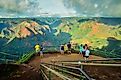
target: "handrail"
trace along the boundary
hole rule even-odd
[[[61,74],[50,68],[42,64],[40,65],[53,73],[64,80],[71,80],[71,79]]]
[[[1,61],[5,61],[16,62],[14,60],[6,59],[4,59],[0,58]]]
[[[121,64],[105,64],[93,63],[87,63],[75,62],[61,62],[64,64],[75,64],[76,66],[76,64],[80,65],[89,66],[108,66],[117,67],[121,67]]]
[[[82,69],[74,67],[66,66],[62,65],[64,66],[55,64],[47,63],[41,63],[44,64],[54,66],[58,66],[59,67],[71,69],[78,70],[89,80],[92,80]]]
[[[1,54],[6,55],[12,56],[15,57],[20,57],[15,55],[14,55],[3,52],[0,52]]]
[[[45,80],[49,80],[49,79],[42,69],[39,71],[41,71],[43,75],[41,76],[43,76],[47,79]]]
[[[94,59],[84,60],[80,60],[68,61],[50,61],[53,62],[87,62],[100,61],[106,61],[117,60],[121,60],[121,58],[105,58],[103,59]]]

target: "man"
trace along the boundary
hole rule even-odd
[[[70,41],[67,45],[68,51],[68,53],[71,53],[71,45]]]
[[[40,46],[41,45],[37,44],[36,43],[35,48],[36,53],[40,54]]]
[[[64,45],[61,45],[60,48],[60,53],[63,54],[64,54]]]
[[[40,49],[40,57],[43,57],[43,46],[41,44]]]
[[[36,54],[37,52],[39,56],[42,57],[43,57],[43,48],[41,44],[41,46],[38,44],[36,44],[35,47]]]

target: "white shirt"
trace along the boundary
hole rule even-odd
[[[91,51],[87,50],[86,49],[85,56],[89,56],[90,52]]]

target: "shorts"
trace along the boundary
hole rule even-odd
[[[89,58],[89,56],[84,56],[87,58]]]
[[[60,50],[61,53],[64,53],[64,50]]]
[[[43,51],[40,51],[40,55],[43,55]]]

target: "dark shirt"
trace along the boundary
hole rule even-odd
[[[64,46],[61,46],[61,50],[64,50]]]
[[[71,43],[67,44],[68,49],[72,48],[71,47],[71,44],[69,44]]]
[[[43,49],[43,47],[40,47],[40,51],[44,50]]]

